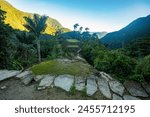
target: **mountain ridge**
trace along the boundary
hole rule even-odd
[[[113,32],[109,33],[101,39],[101,42],[105,44],[110,48],[121,48],[123,43],[126,45],[130,42],[136,39],[150,36],[150,31],[149,33],[150,27],[150,15],[145,16],[147,17],[141,17],[135,20],[125,27],[118,31]]]

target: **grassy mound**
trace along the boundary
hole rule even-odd
[[[88,65],[84,63],[81,61],[66,62],[60,61],[52,60],[50,61],[42,62],[42,63],[35,65],[31,68],[32,72],[36,75],[50,74],[55,75],[59,75],[68,74],[78,76],[86,76],[90,74],[92,70],[92,68]]]

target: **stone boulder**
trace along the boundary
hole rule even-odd
[[[40,83],[39,86],[40,87],[50,87],[51,86],[53,82],[55,77],[54,76],[46,75],[44,76],[43,77],[43,78]]]
[[[98,79],[98,86],[100,91],[106,98],[111,99],[111,92],[108,84],[107,79],[103,78],[99,78],[101,79]]]
[[[109,83],[111,90],[115,93],[120,95],[121,97],[123,95],[125,88],[124,87],[119,81],[115,80],[113,81],[109,81]]]
[[[22,71],[10,70],[0,70],[0,81],[2,81],[6,79],[8,79],[14,77],[20,73]]]
[[[88,78],[87,81],[86,92],[88,96],[92,96],[97,90],[97,85],[96,80],[92,78]]]
[[[133,81],[126,81],[125,80],[124,85],[129,93],[133,96],[142,97],[148,97],[148,95],[142,87],[140,83]]]
[[[54,81],[54,85],[57,87],[61,88],[68,92],[68,90],[69,92],[74,83],[74,76],[70,75],[61,75],[57,77],[56,77]]]
[[[87,78],[81,77],[75,77],[75,86],[76,90],[81,91],[83,91],[85,89],[86,79]]]

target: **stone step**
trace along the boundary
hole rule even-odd
[[[126,81],[124,82],[124,86],[125,86],[127,90],[131,95],[137,97],[135,96],[140,97],[148,97],[148,95],[144,89],[142,87],[140,83],[133,81]]]
[[[34,77],[31,71],[25,71],[21,73],[16,76],[16,78],[17,78],[21,79],[24,84],[27,85],[32,81]]]
[[[107,83],[107,79],[103,78],[99,78],[101,79],[98,79],[98,86],[100,91],[106,98],[111,99],[112,95],[111,97],[111,93],[108,82]]]
[[[54,81],[54,86],[61,88],[68,92],[69,92],[71,88],[74,84],[74,76],[70,75],[61,75],[57,77],[56,77]]]
[[[44,75],[46,76],[43,76],[43,78],[40,83],[39,86],[40,87],[50,87],[52,84],[54,80],[55,76],[48,75]]]
[[[116,80],[112,80],[114,81],[109,81],[109,85],[111,90],[115,93],[120,95],[121,97],[123,94],[125,89],[123,85],[118,81]]]
[[[1,81],[14,77],[20,73],[22,71],[10,70],[0,70],[0,81]]]
[[[88,96],[91,96],[95,94],[97,90],[97,84],[95,79],[91,78],[87,78],[86,92]]]
[[[86,82],[86,78],[82,77],[75,77],[75,86],[76,90],[81,91],[83,91],[85,88]]]

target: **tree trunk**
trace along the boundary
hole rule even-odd
[[[40,41],[41,40],[37,39],[37,45],[38,57],[38,61],[41,62],[41,54],[40,45]]]

